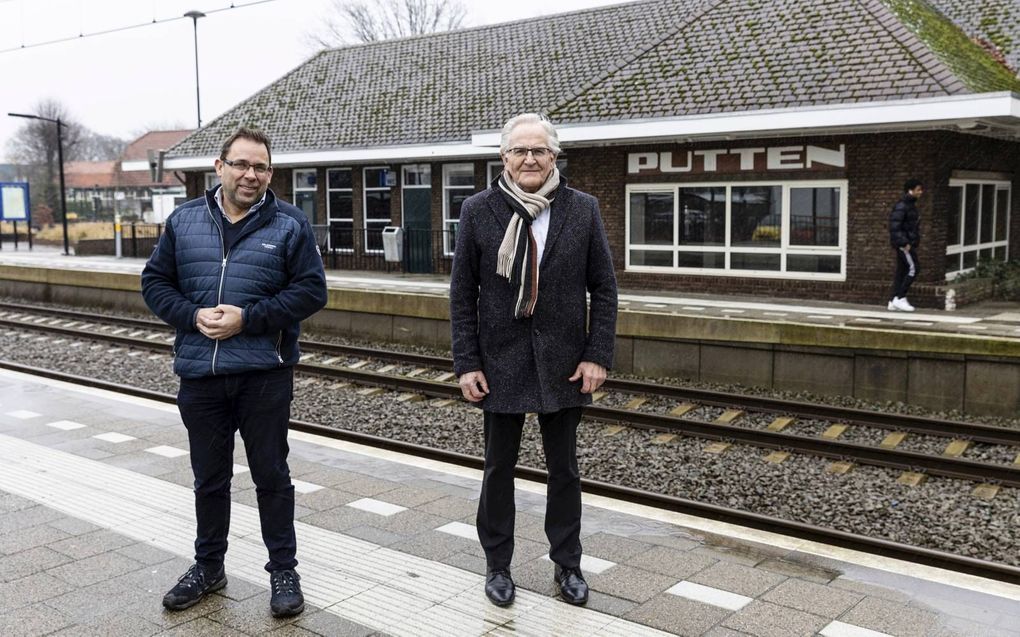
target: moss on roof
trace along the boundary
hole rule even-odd
[[[977,93],[1001,91],[1011,91],[1020,92],[1020,80],[1002,64],[998,62],[975,42],[959,27],[924,0],[882,0],[901,22],[908,28],[972,91]]]

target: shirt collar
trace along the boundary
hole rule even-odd
[[[214,200],[223,217],[227,222],[232,223],[224,211],[222,199],[222,185],[218,186],[214,194]],[[258,211],[258,209],[265,203],[268,190],[257,203],[255,203],[240,219],[244,219]]]

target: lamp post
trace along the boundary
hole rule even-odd
[[[190,17],[193,21],[194,46],[195,54],[196,97],[197,117],[198,128],[201,128],[200,92],[199,85],[199,63],[197,41],[197,20],[207,15],[195,9],[184,14],[184,17]]]
[[[57,124],[58,160],[59,168],[60,186],[61,208],[63,231],[64,254],[69,256],[69,237],[66,204],[66,196],[64,167],[62,145],[62,133],[61,128],[67,125],[62,123],[59,117],[55,119],[31,114],[8,113],[8,116],[45,121]]]

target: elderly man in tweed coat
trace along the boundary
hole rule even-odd
[[[452,342],[456,372],[464,397],[484,410],[485,468],[476,526],[487,561],[486,595],[496,606],[512,604],[515,591],[509,568],[513,554],[515,510],[513,477],[526,413],[538,413],[548,474],[545,528],[555,569],[553,575],[565,602],[585,604],[589,591],[580,569],[581,488],[576,455],[576,433],[583,407],[604,381],[613,359],[617,302],[616,277],[596,198],[568,187],[555,166],[560,144],[554,127],[538,114],[523,114],[509,120],[503,130],[500,150],[505,169],[487,190],[466,199],[461,209],[451,283]],[[585,296],[590,293],[590,311]]]

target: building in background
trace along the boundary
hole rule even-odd
[[[999,52],[951,20],[969,0],[939,0],[933,4],[903,0],[732,0],[647,0],[522,21],[324,51],[171,148],[165,166],[185,173],[189,197],[216,183],[210,169],[223,141],[239,124],[261,126],[273,139],[273,190],[302,207],[321,231],[323,245],[339,267],[382,267],[382,228],[391,225],[405,228],[405,271],[448,272],[462,200],[488,185],[500,169],[497,130],[508,117],[529,109],[544,112],[558,125],[564,150],[560,166],[574,185],[599,197],[621,286],[654,290],[773,295],[884,303],[891,266],[887,217],[907,177],[924,181],[928,194],[921,202],[924,266],[911,298],[936,304],[941,284],[985,260],[1017,259],[1020,224],[1016,192],[1020,184],[1020,79],[1008,65],[1016,49]]]

